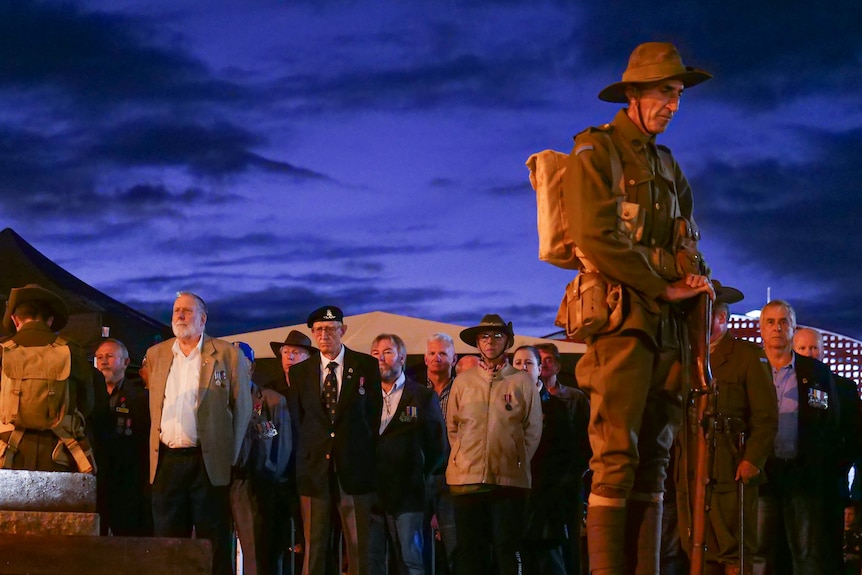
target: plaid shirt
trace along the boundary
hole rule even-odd
[[[442,413],[444,422],[446,421],[447,411],[448,402],[449,396],[454,378],[449,380],[449,381],[443,389],[438,395],[439,403]],[[426,380],[426,386],[434,392],[434,386],[430,380]]]

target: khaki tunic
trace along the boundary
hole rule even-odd
[[[718,429],[712,476],[715,482],[710,501],[711,508],[708,515],[706,539],[706,560],[724,563],[738,563],[738,547],[739,517],[738,484],[735,480],[736,469],[743,459],[763,470],[768,456],[771,454],[778,423],[777,399],[770,368],[761,348],[750,342],[736,339],[726,333],[711,352],[710,362],[717,395]],[[766,477],[762,474],[745,487],[745,551],[749,559],[753,557],[756,540],[758,486]],[[686,483],[680,483],[678,493],[679,504],[680,536],[685,548],[690,550],[691,511],[687,496],[694,491],[693,464]],[[745,429],[746,442],[742,454],[737,447],[739,429]],[[697,426],[693,415],[691,425]]]

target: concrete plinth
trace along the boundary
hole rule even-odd
[[[92,475],[80,473],[52,472],[0,469],[0,509],[14,511],[57,511],[83,513],[91,513],[96,511],[96,478]]]
[[[98,536],[100,531],[99,514],[93,513],[18,511],[10,511],[0,510],[0,533],[21,535],[85,535]]]
[[[139,575],[209,575],[211,571],[212,557],[210,541],[198,539],[52,536],[16,535],[4,535],[0,540],[0,573],[8,575],[113,575],[120,573]]]

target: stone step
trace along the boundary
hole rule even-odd
[[[100,516],[96,513],[25,511],[12,511],[0,510],[0,532],[5,538],[6,534],[29,535],[83,535],[98,536],[100,532]],[[0,573],[4,572],[0,568]]]
[[[200,539],[65,536],[44,535],[3,535],[0,539],[0,573],[7,575],[112,575],[126,573],[137,575],[209,575],[211,571],[211,545],[209,541]]]
[[[91,513],[96,512],[96,476],[81,473],[14,470],[0,469],[0,510],[19,511],[53,511]]]

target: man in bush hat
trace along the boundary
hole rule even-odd
[[[290,386],[289,371],[292,366],[308,359],[311,354],[319,351],[313,346],[310,337],[297,330],[291,330],[283,342],[270,342],[270,346],[276,358],[281,360],[283,376],[269,382],[264,386],[276,391],[285,397],[290,415],[290,424],[293,438],[298,438],[298,399],[296,389]],[[299,497],[296,481],[296,448],[291,452],[288,468],[288,480],[280,490],[277,504],[280,516],[289,518],[293,526],[293,537],[284,544],[292,547],[296,572],[302,569],[303,555],[305,547]]]
[[[711,74],[684,65],[676,48],[671,43],[649,42],[635,48],[620,82],[613,83],[600,92],[599,99],[625,105],[610,123],[578,133],[563,176],[564,210],[568,228],[581,262],[580,274],[567,290],[570,333],[580,332],[589,348],[577,365],[578,384],[590,395],[591,409],[589,432],[593,455],[590,465],[594,473],[587,520],[590,565],[593,573],[616,574],[626,571],[646,574],[657,572],[662,500],[669,450],[681,413],[681,370],[684,324],[680,305],[701,293],[713,294],[696,246],[699,235],[692,214],[692,190],[668,148],[656,145],[655,136],[665,131],[678,109],[683,91],[709,79]]]
[[[308,336],[297,330],[291,330],[283,342],[270,342],[270,346],[276,358],[280,359],[284,375],[284,382],[274,383],[272,387],[287,397],[289,385],[289,380],[288,373],[291,366],[305,360],[313,353],[317,351]]]
[[[528,373],[516,369],[510,365],[506,352],[515,343],[512,325],[496,314],[487,314],[478,325],[463,330],[460,334],[461,340],[480,351],[480,364],[457,375],[452,385],[446,415],[447,433],[451,448],[446,477],[454,501],[458,549],[456,561],[458,573],[487,573],[492,556],[501,574],[521,573],[520,548],[526,516],[526,498],[531,485],[530,462],[541,438],[542,426],[541,398]]]
[[[756,542],[758,485],[764,480],[763,468],[772,450],[778,423],[778,404],[767,361],[762,349],[754,343],[735,338],[727,329],[730,316],[729,305],[743,300],[742,292],[713,280],[716,296],[710,335],[710,361],[716,393],[715,446],[710,480],[712,487],[706,530],[705,574],[730,575],[750,574]],[[691,440],[687,454],[690,464],[681,467],[690,471],[680,476],[680,534],[685,548],[690,550],[691,506],[686,497],[695,490],[694,463],[697,446]],[[740,567],[739,513],[744,504],[744,568]],[[688,424],[691,437],[700,432],[694,407],[690,406]],[[739,482],[744,490],[743,501],[739,500]]]
[[[82,350],[76,345],[56,335],[68,322],[67,306],[59,296],[35,283],[11,290],[3,319],[3,327],[10,336],[2,343],[0,391],[0,465],[6,468],[48,471],[92,471],[91,453],[84,437],[84,417],[90,414],[94,404],[92,371]]]
[[[311,312],[306,322],[320,351],[290,368],[290,380],[297,393],[299,438],[296,457],[296,471],[306,545],[303,573],[309,575],[325,575],[333,566],[340,571],[340,565],[332,565],[340,553],[331,546],[334,527],[332,519],[334,513],[339,514],[346,548],[350,575],[369,575],[369,536],[371,506],[375,499],[376,481],[376,454],[383,401],[380,373],[377,360],[369,355],[348,349],[341,341],[347,330],[342,310],[334,306],[325,306]]]

